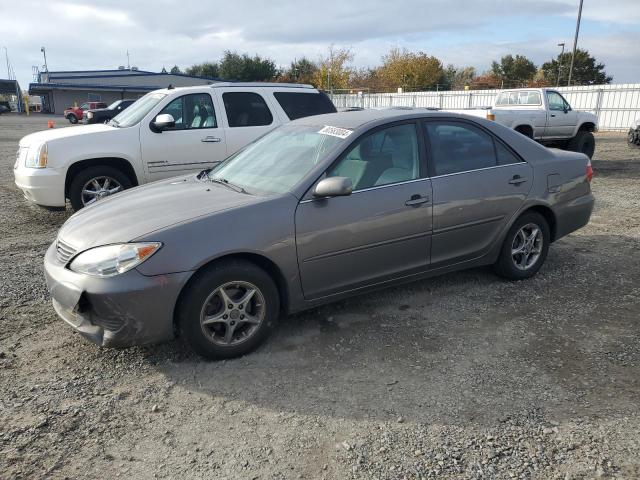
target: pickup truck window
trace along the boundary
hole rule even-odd
[[[290,120],[316,115],[328,113],[335,113],[336,109],[330,99],[322,92],[307,93],[291,92],[274,92],[274,96]]]
[[[204,93],[200,94],[194,94],[184,95],[175,99],[168,104],[159,114],[171,114],[175,121],[175,127],[168,129],[169,131],[191,129],[216,128],[217,124],[212,100],[209,94]]]
[[[553,110],[560,111],[569,110],[571,109],[568,103],[559,93],[552,91],[547,92],[547,97],[549,106],[549,110]]]
[[[515,105],[541,105],[541,94],[537,91],[513,91],[511,92],[504,92],[500,93],[496,101],[496,106]]]
[[[113,125],[120,127],[130,127],[139,123],[166,95],[161,93],[149,93],[138,100],[130,107],[118,114],[113,120]]]
[[[226,92],[222,95],[229,126],[230,127],[242,127],[270,125],[273,121],[273,117],[264,99],[259,94],[251,92]]]

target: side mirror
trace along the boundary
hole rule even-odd
[[[351,179],[346,177],[329,177],[320,181],[315,187],[313,195],[320,198],[343,196],[347,196],[351,194],[353,190],[353,187]]]
[[[171,114],[159,114],[151,124],[155,133],[159,133],[166,129],[175,127],[175,120]]]

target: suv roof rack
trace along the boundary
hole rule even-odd
[[[271,82],[219,82],[209,85],[213,88],[228,87],[240,87],[244,88],[249,87],[281,87],[296,88],[313,89],[314,87],[308,84],[285,83]]]

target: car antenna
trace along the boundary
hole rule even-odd
[[[170,90],[175,88],[172,84],[168,84],[170,85],[166,88]]]

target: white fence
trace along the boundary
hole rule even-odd
[[[593,112],[599,118],[599,130],[626,131],[634,120],[640,117],[640,84],[613,84],[607,85],[564,87],[557,88],[571,105],[573,109]],[[448,109],[452,109],[486,107],[492,105],[499,90],[472,90],[468,91],[420,92],[368,94],[335,94],[330,96],[337,108],[353,107],[372,108],[399,107],[426,107]]]

